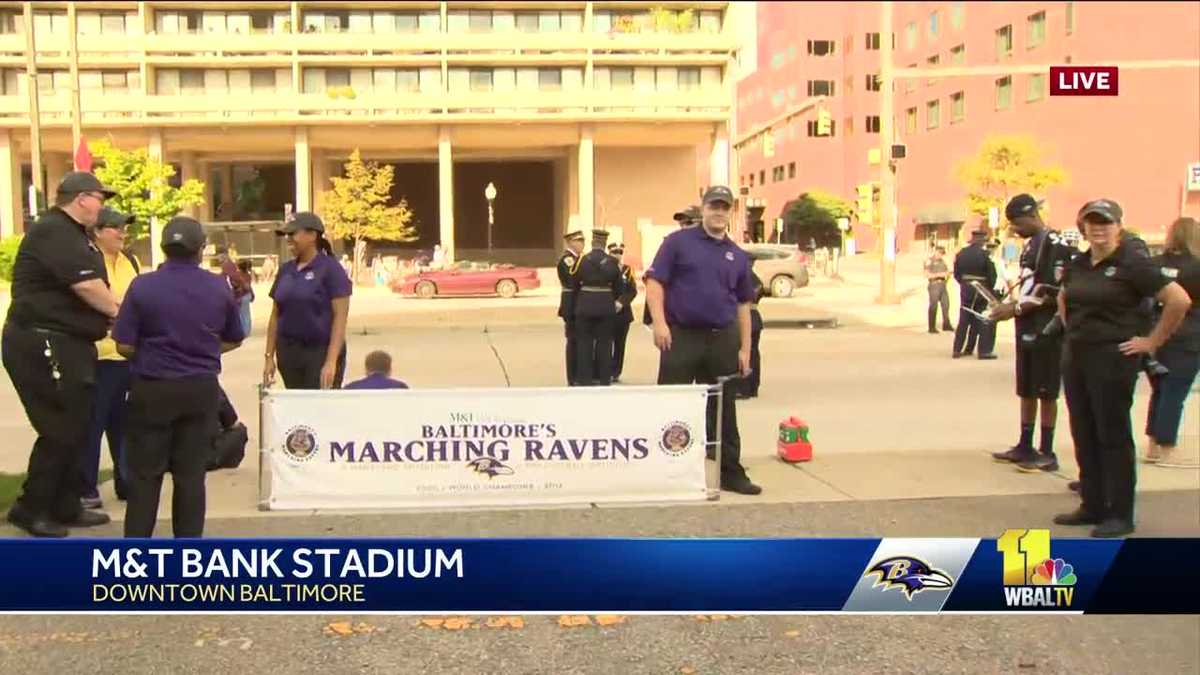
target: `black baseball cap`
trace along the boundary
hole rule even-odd
[[[57,194],[77,194],[85,192],[101,192],[107,199],[118,194],[109,187],[103,185],[95,175],[89,172],[79,171],[74,171],[66,173],[57,187]]]
[[[705,192],[702,199],[702,204],[707,205],[716,202],[722,202],[730,206],[734,205],[734,197],[730,188],[722,185],[709,187]]]
[[[690,205],[683,210],[675,213],[673,216],[673,220],[680,222],[684,222],[702,219],[701,207],[694,205]]]
[[[133,215],[125,214],[105,205],[100,211],[97,219],[96,228],[128,226],[136,220]]]
[[[1005,208],[1005,216],[1007,220],[1011,222],[1020,217],[1024,216],[1038,214],[1039,203],[1035,198],[1028,194],[1020,194],[1010,199]]]
[[[1083,219],[1090,215],[1098,215],[1110,223],[1122,223],[1123,212],[1120,206],[1114,201],[1105,199],[1100,199],[1086,203],[1081,209],[1079,213],[1079,218]]]
[[[277,231],[277,234],[292,234],[301,230],[305,230],[324,233],[325,227],[322,220],[313,212],[297,212],[289,221],[284,224],[283,228]]]
[[[206,237],[201,223],[192,218],[184,216],[176,216],[169,220],[164,226],[162,233],[162,241],[161,246],[164,251],[170,248],[180,249],[186,253],[196,253],[203,249],[206,243]]]

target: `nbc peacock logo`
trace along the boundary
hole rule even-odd
[[[1069,608],[1073,600],[1074,588],[1078,580],[1072,565],[1063,559],[1051,557],[1049,530],[1017,530],[1007,530],[997,541],[997,548],[1003,555],[1003,577],[1005,602],[1008,607],[1021,608]]]

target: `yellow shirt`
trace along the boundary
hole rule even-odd
[[[131,283],[138,273],[128,258],[122,252],[112,256],[103,253],[109,285],[116,301],[120,305]],[[117,353],[115,341],[109,336],[97,342],[98,356],[99,360],[125,360]]]

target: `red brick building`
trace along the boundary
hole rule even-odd
[[[898,240],[903,251],[930,238],[949,239],[980,224],[980,217],[966,213],[965,190],[955,176],[955,166],[975,153],[991,134],[1028,134],[1045,150],[1044,160],[1064,166],[1069,180],[1046,191],[1049,223],[1070,228],[1076,208],[1087,200],[1104,196],[1122,203],[1128,224],[1154,240],[1180,214],[1200,216],[1200,190],[1187,191],[1189,165],[1200,162],[1200,2],[1053,2],[902,2],[894,4],[894,67],[991,66],[993,72],[936,79],[897,79],[893,115],[896,140],[907,145],[907,157],[899,161],[897,178]],[[880,95],[873,77],[879,71],[879,3],[759,2],[757,70],[738,85],[737,178],[745,203],[766,203],[761,215],[768,238],[786,201],[809,189],[821,189],[855,201],[856,187],[878,179],[878,167],[868,155],[879,143]],[[1050,97],[1048,72],[1016,72],[1022,65],[1118,65],[1118,97]],[[876,245],[876,230],[866,223],[854,223],[854,234],[859,250]],[[821,109],[828,111],[829,135],[819,135]]]

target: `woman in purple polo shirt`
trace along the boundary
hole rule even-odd
[[[274,303],[267,330],[263,384],[272,383],[277,367],[287,389],[321,389],[340,388],[344,377],[346,353],[345,337],[352,284],[345,271],[332,254],[332,248],[324,236],[324,224],[318,216],[310,212],[300,212],[280,232],[286,236],[294,258],[281,267],[270,291]]]

